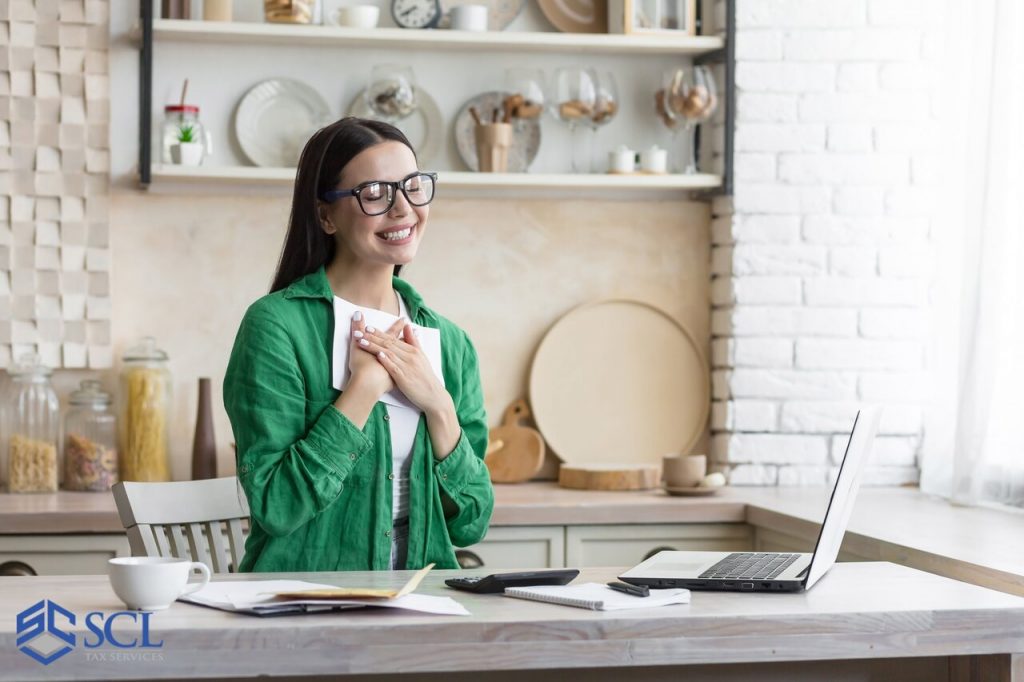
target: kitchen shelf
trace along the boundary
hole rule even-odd
[[[669,198],[689,190],[711,190],[721,187],[722,177],[709,174],[626,175],[604,174],[496,173],[440,171],[439,179],[440,196],[471,196],[493,194],[524,196],[607,196],[611,197],[664,194]],[[205,192],[223,190],[228,187],[255,191],[277,190],[291,191],[295,175],[295,168],[279,168],[224,166],[187,167],[172,165],[154,165],[152,172],[151,191],[190,189]]]
[[[153,19],[153,40],[158,41],[205,42],[218,44],[233,43],[413,49],[472,50],[507,50],[542,52],[579,52],[628,55],[674,54],[697,56],[714,52],[723,48],[726,42],[718,36],[646,36],[549,32],[526,32],[508,31],[468,32],[448,30],[412,30],[393,28],[358,29],[317,25],[298,25],[246,22],[215,22],[191,20]]]

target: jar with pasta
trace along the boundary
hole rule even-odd
[[[80,389],[72,393],[69,399],[70,406],[65,416],[64,429],[64,490],[107,492],[118,480],[118,460],[116,442],[115,418],[111,408],[111,397],[98,381],[87,380],[81,382]]]
[[[156,347],[153,337],[145,337],[139,345],[129,349],[124,355],[120,381],[119,410],[120,443],[119,476],[122,481],[170,481],[168,423],[171,393],[171,384],[167,354]]]
[[[59,401],[49,379],[52,370],[42,365],[40,356],[30,353],[20,357],[17,363],[9,372],[11,380],[4,411],[3,429],[7,460],[7,482],[9,493],[54,492],[58,489],[59,470],[58,451],[59,416]]]

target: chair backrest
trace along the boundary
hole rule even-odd
[[[232,572],[236,570],[244,554],[242,521],[248,518],[249,510],[246,498],[236,476],[222,478],[180,482],[118,482],[112,489],[121,522],[126,530],[133,556],[151,556],[187,558],[207,564],[213,572]],[[226,551],[224,539],[225,530],[230,553]]]

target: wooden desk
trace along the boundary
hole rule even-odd
[[[45,597],[78,614],[77,632],[84,633],[83,615],[94,610],[110,612],[121,608],[104,576],[65,576],[3,579],[0,594],[0,679],[189,679],[270,676],[284,677],[418,673],[435,680],[560,680],[683,679],[768,679],[769,668],[781,675],[770,679],[866,680],[1024,680],[1024,619],[1024,599],[892,564],[880,562],[839,564],[807,594],[692,593],[692,604],[623,612],[596,612],[498,596],[457,593],[443,586],[443,578],[466,572],[438,571],[428,576],[420,592],[453,596],[468,608],[472,616],[431,616],[372,609],[344,613],[262,618],[231,614],[179,602],[151,617],[152,639],[164,641],[160,661],[87,661],[82,645],[46,667],[15,649],[15,614]],[[395,586],[407,580],[408,572],[273,575],[344,585]],[[576,581],[607,582],[622,569],[586,569]]]

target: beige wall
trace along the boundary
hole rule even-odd
[[[699,339],[709,339],[709,215],[706,203],[676,201],[655,203],[574,201],[446,200],[435,203],[419,257],[402,274],[421,292],[427,304],[466,329],[478,348],[490,424],[495,426],[508,403],[525,392],[530,359],[544,332],[558,317],[580,303],[607,297],[631,297],[657,304],[683,323]],[[198,376],[212,376],[220,474],[234,473],[230,426],[222,406],[220,387],[237,326],[247,306],[266,291],[278,258],[288,211],[286,197],[191,197],[124,192],[114,194],[111,206],[113,262],[113,341],[117,357],[141,335],[152,334],[170,355],[175,384],[172,442],[173,478],[188,479]],[[64,372],[56,380],[62,396],[81,374]]]

